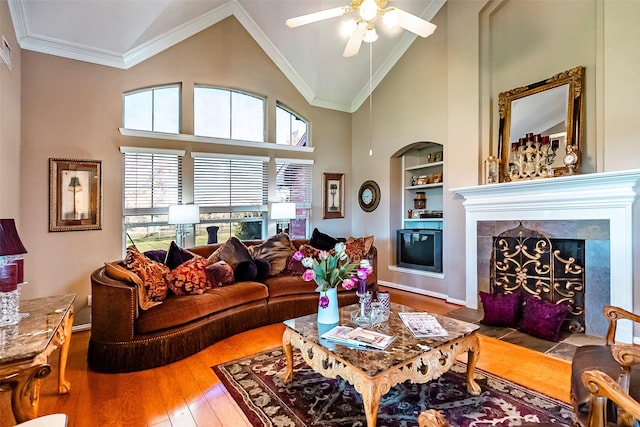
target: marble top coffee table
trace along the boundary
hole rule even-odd
[[[348,381],[362,397],[368,427],[375,427],[380,398],[394,386],[407,380],[417,383],[424,383],[439,377],[451,368],[457,355],[468,351],[466,379],[468,392],[477,396],[481,389],[474,379],[475,366],[480,351],[479,340],[476,333],[478,326],[473,324],[439,315],[433,314],[448,333],[447,337],[427,338],[415,338],[402,322],[397,313],[409,311],[419,311],[409,307],[392,303],[389,320],[375,326],[371,329],[397,337],[385,350],[373,350],[350,347],[318,338],[335,325],[317,324],[317,314],[308,315],[285,321],[285,330],[283,336],[283,346],[287,361],[287,367],[282,377],[285,384],[293,380],[293,347],[298,348],[307,364],[315,371],[327,378],[335,378],[339,376]],[[357,326],[351,322],[350,312],[357,310],[357,305],[340,308],[340,325]]]

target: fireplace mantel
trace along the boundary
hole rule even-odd
[[[483,221],[528,220],[608,220],[610,228],[610,303],[633,312],[633,250],[634,204],[637,198],[636,190],[640,184],[640,169],[590,174],[458,188],[449,190],[465,199],[463,203],[466,213],[466,306],[472,308],[478,307],[477,243],[477,223]],[[625,322],[619,324],[617,338],[630,343],[633,336],[632,324]]]

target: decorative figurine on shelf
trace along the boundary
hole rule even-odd
[[[578,159],[578,154],[576,153],[577,147],[573,145],[566,145],[566,153],[563,160],[564,163],[567,168],[567,175],[572,175],[576,174],[576,170]]]
[[[557,154],[558,144],[557,140],[551,141],[549,136],[543,136],[539,134],[527,133],[525,137],[521,138],[516,142],[511,142],[511,151],[509,167],[509,176],[512,181],[516,181],[520,180],[553,177],[555,172],[552,166]]]
[[[486,159],[486,184],[492,184],[498,182],[498,160],[495,156],[491,155]]]

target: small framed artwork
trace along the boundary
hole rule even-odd
[[[102,211],[101,161],[85,160],[57,159],[49,158],[50,179],[49,210],[49,231],[65,231],[96,230],[101,229]]]
[[[344,218],[344,174],[338,173],[324,173],[323,186],[323,219]]]
[[[443,153],[441,150],[440,152],[436,152],[434,155],[434,162],[439,162],[443,161]]]

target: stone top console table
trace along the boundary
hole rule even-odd
[[[18,324],[0,327],[0,391],[12,391],[11,404],[16,422],[20,423],[37,417],[40,381],[51,372],[51,366],[47,363],[49,355],[56,349],[60,348],[60,356],[58,383],[60,394],[67,394],[71,386],[65,379],[66,363],[71,335],[74,314],[73,303],[76,295],[63,295],[21,301],[20,307],[21,311],[28,314]]]

